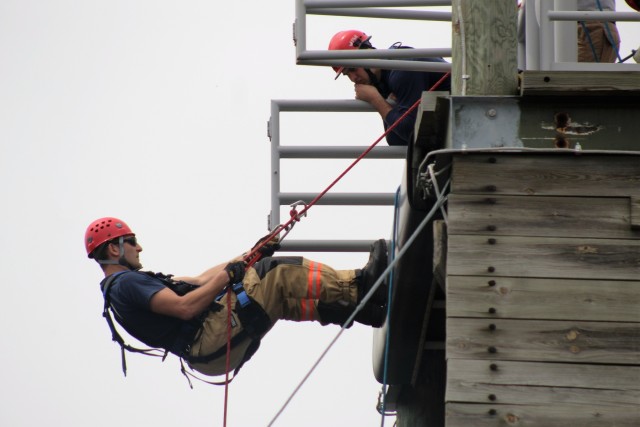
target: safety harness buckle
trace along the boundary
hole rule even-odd
[[[238,303],[239,303],[242,308],[248,306],[251,302],[243,286],[242,282],[235,283],[237,284],[232,285],[232,289],[236,295]]]

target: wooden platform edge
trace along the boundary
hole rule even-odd
[[[640,406],[623,408],[618,407],[607,408],[595,407],[588,405],[559,404],[555,405],[512,405],[447,403],[445,411],[446,427],[465,427],[532,426],[557,427],[577,426],[584,427],[634,427],[640,424]]]
[[[520,92],[521,96],[561,95],[591,96],[595,95],[612,96],[640,96],[640,87],[638,83],[640,73],[633,71],[602,72],[594,71],[523,71],[520,76]]]

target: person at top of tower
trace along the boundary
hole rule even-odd
[[[248,269],[241,257],[219,264],[194,277],[175,277],[161,273],[143,272],[140,257],[142,249],[134,232],[124,221],[111,216],[94,220],[86,229],[84,241],[87,255],[99,264],[105,276],[100,285],[105,301],[105,314],[114,338],[122,347],[130,350],[115,330],[109,310],[115,315],[115,319],[129,334],[148,346],[163,349],[180,357],[193,369],[205,375],[221,375],[227,372],[227,328],[231,329],[231,353],[229,359],[229,370],[238,369],[257,350],[260,340],[278,320],[316,321],[322,324],[344,324],[387,267],[388,254],[385,241],[381,239],[372,244],[369,261],[363,269],[335,270],[327,265],[300,257],[271,257],[279,247],[278,242],[270,241],[258,250],[264,257]],[[380,285],[356,315],[354,320],[365,325],[380,327],[385,322],[387,291]],[[229,313],[225,288],[232,287]],[[257,251],[264,238],[254,246]]]
[[[443,77],[445,73],[437,72],[426,72],[395,70],[388,69],[335,67],[332,68],[336,73],[335,80],[342,75],[347,76],[354,84],[355,98],[369,103],[379,114],[382,118],[385,130],[396,121],[421,97],[423,92],[428,90]],[[331,39],[328,50],[336,50],[375,49],[370,41],[371,37],[359,30],[347,30],[336,33]],[[408,145],[412,143],[417,111],[414,110],[387,135],[387,143],[392,146]],[[450,91],[451,87],[449,76],[436,90],[443,91]],[[447,62],[442,58],[417,58],[416,61],[435,62]],[[410,48],[398,42],[389,47],[389,49],[399,49]]]
[[[577,62],[588,62],[613,63],[620,58],[619,51],[621,39],[615,22],[611,21],[577,21]],[[615,0],[577,0],[577,10],[589,12],[593,11],[612,12],[616,10]],[[520,43],[526,44],[525,3],[536,6],[535,0],[521,0],[518,11],[518,39]],[[640,9],[636,0],[625,0],[632,9]]]
[[[614,63],[619,56],[620,38],[616,23],[612,21],[578,21],[578,62],[589,62]],[[615,0],[578,0],[578,11],[616,11]]]

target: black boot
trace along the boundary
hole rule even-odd
[[[353,312],[353,308],[348,306],[344,306],[337,303],[330,304],[319,301],[317,305],[317,308],[320,319],[320,323],[324,326],[330,324],[343,325]],[[353,321],[345,327],[349,328],[353,325]]]
[[[359,323],[377,328],[381,327],[384,323],[386,318],[387,311],[386,306],[377,304],[372,302],[373,301],[368,301],[357,314],[355,317],[355,321]]]
[[[336,303],[330,304],[319,301],[317,307],[320,318],[320,323],[323,325],[334,324],[342,326],[352,314],[355,307],[349,306],[344,306]],[[361,324],[378,328],[384,323],[386,316],[386,308],[373,303],[370,300],[356,315],[354,320]],[[352,327],[353,321],[346,326],[346,328]]]
[[[379,239],[372,244],[370,252],[370,256],[368,261],[364,268],[356,273],[356,279],[358,282],[358,301],[359,303],[370,290],[387,267],[388,259],[388,255],[386,243],[385,239]],[[376,305],[385,306],[388,298],[388,290],[386,282],[383,282],[377,289],[369,301]]]

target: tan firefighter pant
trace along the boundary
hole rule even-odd
[[[303,258],[285,258],[289,260],[296,260],[295,263],[276,263],[262,270],[263,275],[261,279],[255,268],[248,269],[243,280],[244,289],[268,314],[273,324],[280,319],[298,321],[319,321],[317,306],[318,302],[337,303],[347,306],[355,306],[357,302],[357,288],[354,270],[335,270],[326,265]],[[190,354],[197,357],[209,355],[226,346],[228,322],[227,294],[219,301],[225,307],[221,310],[210,313],[204,321],[202,331],[193,343]],[[225,375],[226,354],[207,363],[191,364],[192,368],[206,375]],[[232,348],[230,360],[230,371],[240,364],[251,341],[248,337]],[[242,331],[242,326],[236,313],[232,311],[232,337]],[[235,308],[236,298],[235,294],[231,293],[231,307]],[[279,258],[268,258],[261,261],[264,265]]]
[[[617,57],[617,50],[620,44],[620,37],[615,23],[611,22],[584,22],[587,30],[586,33],[582,25],[578,22],[578,62],[589,62],[612,63],[616,61]]]

